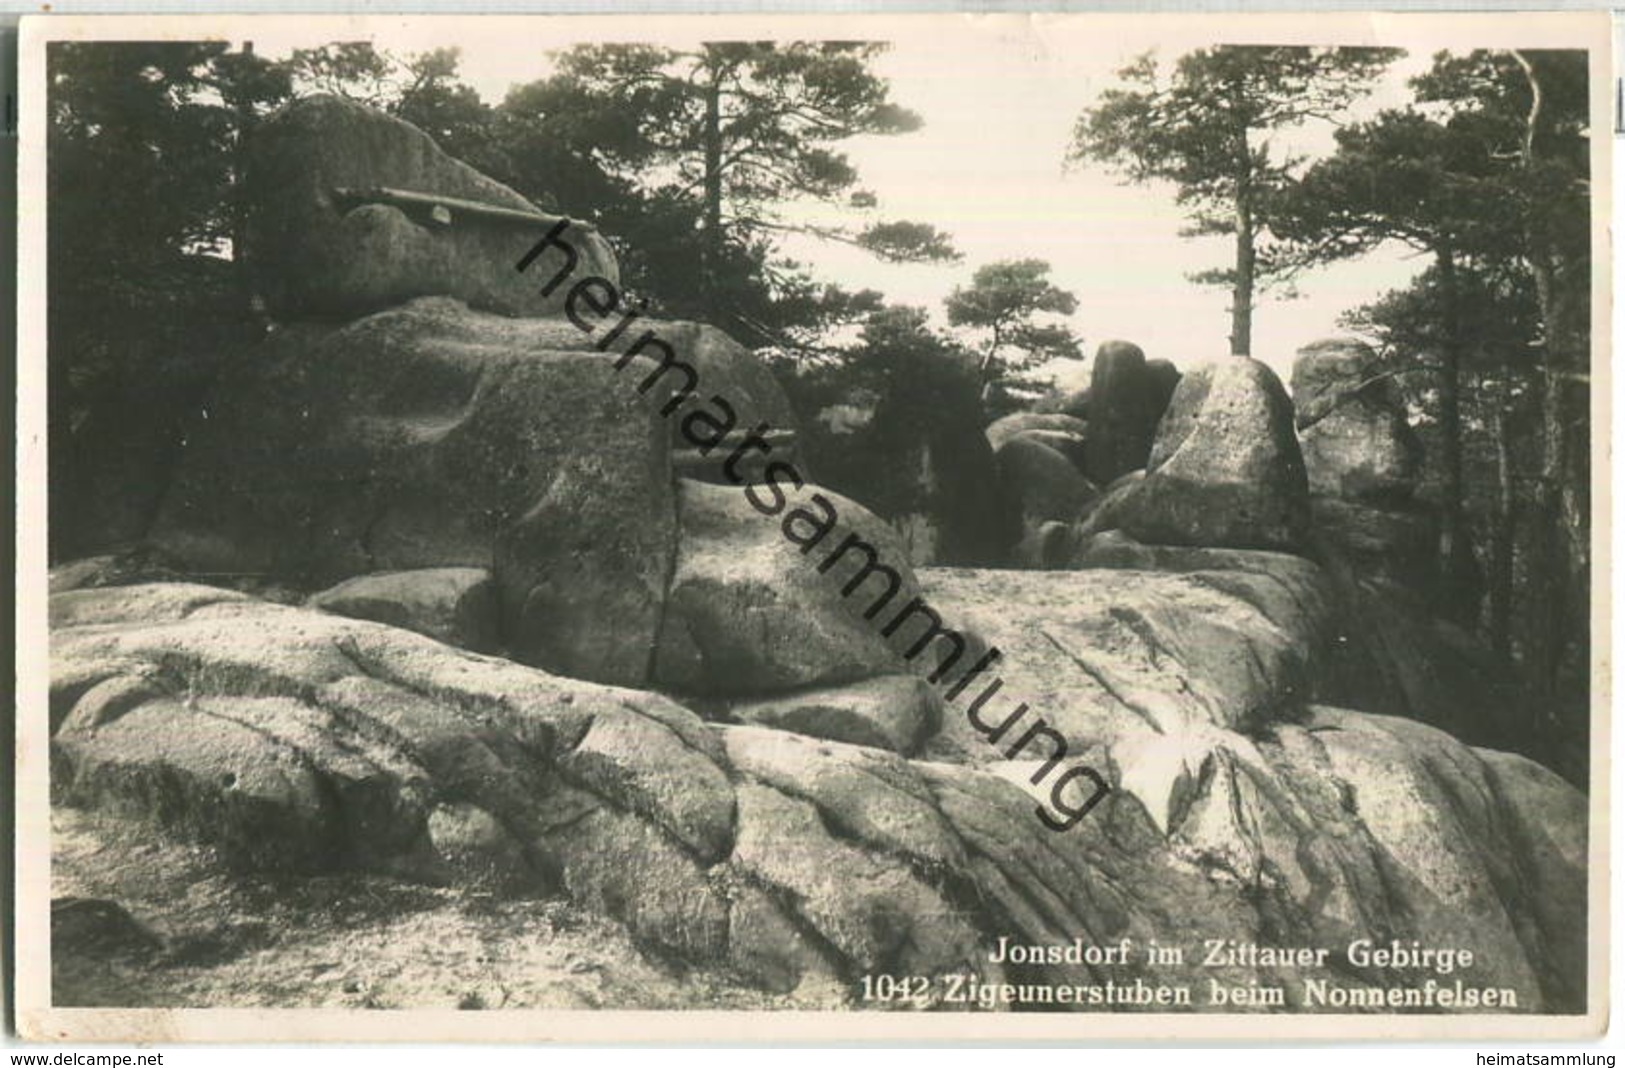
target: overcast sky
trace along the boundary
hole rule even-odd
[[[1085,52],[1046,47],[1044,37],[1016,32],[985,35],[982,46],[941,61],[930,41],[902,42],[879,63],[898,101],[922,114],[925,128],[911,135],[863,138],[850,152],[887,214],[927,221],[949,231],[966,258],[959,265],[932,267],[879,265],[858,249],[828,248],[815,261],[842,283],[877,287],[895,301],[927,305],[939,313],[942,298],[982,264],[1003,258],[1036,257],[1052,263],[1052,279],[1080,299],[1072,321],[1090,353],[1103,340],[1123,337],[1179,364],[1228,354],[1229,289],[1191,283],[1189,273],[1233,263],[1232,238],[1182,238],[1185,221],[1170,185],[1131,186],[1100,165],[1063,163],[1078,115],[1134,56],[1154,47],[1165,61],[1178,56],[1149,33],[1138,39],[1117,39]],[[1261,297],[1255,316],[1253,354],[1284,370],[1298,347],[1334,332],[1339,314],[1407,281],[1423,264],[1400,251],[1385,253],[1303,277],[1296,301]],[[1280,147],[1298,151],[1323,151],[1331,147],[1330,127],[1303,131]],[[1397,104],[1406,72],[1396,67],[1383,103]]]
[[[968,16],[889,20],[880,36],[893,42],[876,69],[891,81],[893,99],[923,116],[924,128],[909,135],[854,139],[845,146],[885,217],[927,221],[949,232],[966,259],[952,266],[906,266],[881,264],[859,250],[829,243],[797,242],[791,250],[824,277],[850,287],[874,287],[896,302],[927,306],[940,320],[942,299],[982,264],[1005,258],[1037,257],[1053,264],[1053,280],[1080,299],[1072,324],[1090,351],[1109,337],[1133,340],[1154,355],[1185,365],[1227,353],[1228,291],[1188,281],[1192,271],[1227,266],[1234,251],[1229,238],[1180,238],[1183,219],[1168,185],[1128,186],[1100,166],[1063,165],[1076,117],[1135,55],[1154,49],[1164,62],[1216,40],[1280,43],[1330,40],[1331,15],[1261,23],[1236,15],[1218,21],[1166,15],[1103,18]],[[375,20],[364,25],[380,46],[401,54],[452,45],[462,50],[464,77],[492,104],[511,87],[547,74],[548,52],[579,40],[666,40],[687,44],[717,32],[715,21],[553,19],[526,24],[523,34],[499,29],[493,21],[473,18],[456,21]],[[1254,355],[1284,372],[1301,345],[1335,332],[1338,315],[1408,281],[1425,263],[1403,249],[1386,250],[1301,277],[1295,301],[1260,294],[1254,322]],[[1335,23],[1338,42],[1403,44],[1410,52],[1346,119],[1357,119],[1407,99],[1406,82],[1443,46],[1465,51],[1481,39],[1416,31],[1392,16],[1368,16],[1364,21]],[[255,33],[260,52],[272,55],[335,36],[331,27],[278,23],[276,33]],[[1323,124],[1280,138],[1279,148],[1314,154],[1330,148],[1332,128]],[[832,18],[804,21],[781,36],[835,36]],[[852,221],[815,205],[789,209],[823,221]],[[761,33],[760,22],[733,36]]]

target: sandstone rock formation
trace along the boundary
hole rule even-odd
[[[1293,396],[1311,494],[1311,507],[1318,536],[1365,574],[1404,589],[1428,590],[1437,584],[1438,519],[1433,509],[1415,498],[1421,470],[1421,446],[1405,417],[1404,406],[1369,346],[1351,339],[1329,339],[1312,344],[1299,351],[1292,373]]]
[[[1423,725],[1308,704],[1294,688],[1313,658],[1304,641],[1312,612],[1284,593],[1272,564],[1223,576],[933,571],[924,586],[1009,653],[1004,680],[1080,745],[1103,751],[1117,787],[1097,814],[1061,836],[1042,827],[1022,786],[1042,752],[1007,762],[954,707],[925,761],[759,727],[713,725],[661,696],[592,685],[455,649],[395,628],[256,601],[218,588],[167,585],[80,590],[55,597],[53,784],[60,804],[124,814],[211,845],[238,869],[357,870],[532,893],[557,893],[622,925],[639,945],[754,986],[791,993],[872,969],[1141,986],[1298,980],[1277,969],[1255,967],[1027,965],[1005,970],[987,959],[995,939],[1199,945],[1203,937],[1339,947],[1364,936],[1422,937],[1475,951],[1474,983],[1513,988],[1519,1011],[1563,1011],[1580,1003],[1584,953],[1584,798],[1524,759],[1474,751]],[[1417,983],[1417,976],[1359,968],[1338,953],[1302,975],[1337,986]],[[1252,668],[1221,652],[1226,641],[1266,654]],[[1199,624],[1207,641],[1183,640]]]
[[[675,531],[668,425],[633,385],[654,366],[640,358],[621,372],[601,353],[585,351],[575,327],[556,321],[502,319],[477,313],[448,298],[424,298],[338,328],[303,324],[280,330],[251,363],[222,379],[210,403],[210,416],[190,437],[149,540],[192,572],[274,576],[303,585],[325,584],[374,571],[454,566],[493,569],[500,593],[506,639],[516,657],[582,677],[634,683],[646,678]]]
[[[1293,366],[1291,386],[1296,417],[1311,493],[1350,500],[1406,499],[1414,495],[1420,471],[1420,446],[1404,417],[1404,412],[1390,380],[1382,375],[1374,352],[1365,344],[1345,338],[1317,342],[1300,350]]]
[[[428,636],[443,642],[477,652],[497,652],[500,646],[497,598],[490,572],[476,568],[429,568],[411,571],[375,573],[348,580],[312,596],[307,603],[312,607],[348,617],[384,623]]]
[[[728,707],[729,715],[743,723],[775,728],[813,737],[872,747],[910,755],[941,728],[944,714],[942,692],[917,675],[885,675],[842,686],[797,692],[771,698],[735,703]]]
[[[798,492],[786,483],[781,517],[766,518],[753,500],[772,505],[770,489],[725,487],[684,480],[679,487],[678,554],[664,611],[652,681],[661,688],[683,694],[762,695],[864,679],[895,671],[899,662],[881,632],[882,624],[917,595],[907,558],[889,526],[853,501],[815,487]],[[893,568],[894,584],[879,572],[871,578],[860,571],[872,563]],[[890,609],[878,622],[867,614],[878,606]],[[848,596],[841,592],[854,578],[859,582]],[[873,561],[859,543],[873,549]],[[836,551],[853,538],[845,553]]]
[[[1069,459],[1054,448],[1036,439],[1029,432],[1012,436],[1003,441],[996,454],[998,479],[1018,505],[1022,521],[1022,541],[1016,546],[1014,558],[1018,566],[1039,567],[1059,565],[1054,533],[1045,533],[1050,523],[1069,525],[1081,519],[1097,495],[1097,490]]]
[[[518,193],[445,154],[426,134],[402,120],[335,96],[314,96],[295,101],[256,128],[249,182],[250,224],[247,251],[269,311],[277,319],[352,318],[425,295],[449,295],[482,309],[509,314],[559,314],[565,293],[562,287],[544,297],[535,278],[515,272],[514,266],[560,218],[542,213]],[[618,268],[607,242],[577,221],[571,236],[581,258],[576,272],[618,281]]]
[[[1309,487],[1284,390],[1262,364],[1229,359],[1181,379],[1144,457],[1130,455],[1172,375],[1125,347],[1103,354],[1091,392],[1085,457],[1116,456],[1103,500],[1065,452],[1082,428],[1068,416],[1003,424],[994,481],[1019,489],[1024,562],[1074,571],[914,570],[895,528],[856,501],[758,462],[748,489],[663,410],[683,384],[650,359],[606,356],[513,266],[513,242],[542,224],[466,206],[465,200],[529,215],[529,203],[443,155],[415,129],[344,103],[317,99],[267,123],[250,248],[279,327],[217,382],[173,474],[144,556],[86,561],[52,575],[51,785],[72,852],[121,858],[63,900],[64,946],[118,962],[148,992],[174,982],[155,962],[191,961],[192,998],[243,957],[309,950],[298,910],[329,915],[304,889],[404,896],[404,885],[472,890],[484,909],[538,901],[622,949],[621,966],[705,976],[704,995],[662,987],[675,1007],[772,997],[772,1007],[863,1007],[852,980],[866,973],[1091,984],[1121,1000],[1044,1008],[1194,1010],[1146,991],[1225,984],[1417,985],[1424,975],[1360,966],[1341,949],[1356,939],[1422,939],[1475,952],[1472,983],[1514,990],[1517,1011],[1575,1011],[1585,1000],[1586,799],[1526,758],[1473,748],[1430,725],[1371,713],[1398,710],[1474,738],[1471,649],[1340,561],[1306,559]],[[783,456],[803,460],[790,407],[765,368],[723,334],[699,323],[644,323],[737,417],[733,436],[762,423],[785,433]],[[177,841],[194,845],[178,864],[217,901],[274,874],[280,927],[220,936],[190,929],[206,909],[154,891],[153,857]],[[1403,489],[1403,467],[1325,431],[1322,486],[1362,509]],[[1182,945],[1185,961],[1162,966],[994,963],[997,942]],[[1200,964],[1207,939],[1333,948],[1316,969]],[[499,943],[568,941],[568,931],[534,912],[504,911]],[[1069,769],[1083,766],[1100,781],[1086,815],[1058,827]],[[152,839],[144,861],[97,843],[99,821]],[[931,676],[972,660],[998,667],[960,695]],[[607,247],[581,229],[579,267],[615,277]],[[1393,424],[1378,410],[1333,408],[1359,433]],[[958,454],[935,439],[907,454],[933,471]],[[651,1007],[613,989],[595,1003]],[[529,974],[533,957],[492,965]],[[379,978],[363,952],[356,982]]]
[[[1141,348],[1127,341],[1109,341],[1102,343],[1095,355],[1089,392],[1090,413],[1086,473],[1097,485],[1105,485],[1130,471],[1146,467],[1159,424],[1180,375],[1167,360],[1147,361]]]
[[[1278,379],[1266,366],[1253,360],[1233,358],[1202,365],[1182,377],[1159,427],[1144,478],[1094,509],[1085,525],[1084,534],[1120,529],[1142,543],[1294,551],[1304,547],[1309,525],[1307,486],[1302,457],[1293,428],[1292,405]]]
[[[1088,434],[1088,425],[1086,421],[1069,415],[1032,412],[1017,412],[997,419],[984,431],[995,453],[1008,441],[1018,437],[1027,437],[1050,446],[1063,454],[1079,468],[1080,472],[1084,471],[1085,444]]]

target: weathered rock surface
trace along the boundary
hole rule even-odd
[[[311,596],[309,606],[339,615],[383,623],[429,636],[445,643],[478,652],[496,652],[500,644],[497,600],[490,572],[476,568],[435,568],[398,572],[384,572],[351,579]]]
[[[253,362],[220,381],[206,419],[191,434],[150,541],[192,573],[271,576],[307,588],[377,571],[446,567],[483,567],[495,571],[506,639],[515,657],[575,676],[627,683],[645,682],[675,537],[669,426],[637,384],[654,366],[640,358],[619,372],[604,354],[582,350],[581,334],[565,322],[508,319],[477,313],[448,298],[425,298],[338,328],[299,325],[278,332]]]
[[[459,298],[474,307],[511,315],[558,315],[570,284],[565,283],[543,297],[539,290],[568,261],[561,251],[546,251],[525,274],[514,267],[561,217],[544,214],[518,193],[442,152],[430,137],[412,125],[370,108],[329,95],[298,99],[257,126],[249,175],[250,225],[247,249],[258,287],[273,317],[292,319],[358,316],[421,296],[444,295]],[[577,252],[574,279],[593,275],[618,282],[617,264],[607,243],[589,226],[574,222],[562,236]],[[449,198],[436,219],[434,205],[408,206],[383,202],[378,189]],[[459,199],[531,216],[534,222],[497,219],[463,210]],[[338,190],[358,191],[359,197],[344,197]]]
[[[1147,361],[1142,350],[1131,342],[1114,340],[1102,343],[1095,356],[1091,374],[1087,474],[1098,485],[1108,484],[1127,472],[1146,467],[1161,416],[1169,401],[1178,373],[1167,360]]]
[[[1004,648],[1004,684],[1098,759],[1117,787],[1094,813],[1063,834],[1044,829],[1024,789],[1033,759],[1005,761],[952,704],[925,761],[761,727],[716,726],[655,695],[565,680],[387,627],[195,587],[149,586],[76,591],[55,597],[53,780],[58,803],[119,814],[205,841],[238,866],[396,873],[430,881],[483,878],[521,857],[523,875],[620,924],[645,950],[732,974],[739,983],[781,991],[828,991],[831,979],[889,967],[922,975],[1114,985],[1115,1008],[1151,1008],[1155,984],[1189,985],[1200,999],[1208,981],[1418,985],[1418,975],[1355,968],[1340,949],[1356,938],[1420,938],[1474,951],[1471,984],[1512,988],[1518,1011],[1572,1011],[1584,991],[1584,798],[1527,760],[1469,749],[1425,725],[1302,703],[1285,688],[1308,658],[1303,637],[1316,611],[1273,571],[1314,565],[1273,558],[1254,572],[1231,570],[1227,584],[1203,576],[1102,571],[1049,574],[931,570],[923,583],[936,602]],[[1005,935],[1018,942],[1159,943],[1191,947],[1185,967],[992,966],[987,953]],[[1325,969],[1198,968],[1202,938],[1335,947]]]
[[[1558,754],[1528,728],[1526,701],[1507,668],[1461,628],[1433,616],[1421,595],[1364,576],[1337,557],[1320,566],[1298,557],[1278,553],[1142,545],[1115,532],[1086,539],[1072,558],[1072,567],[1188,575],[1263,607],[1276,624],[1312,649],[1312,698],[1322,703],[1409,718],[1437,727],[1470,744],[1521,752],[1551,766],[1563,766]],[[1238,575],[1255,576],[1241,586]]]
[[[611,359],[584,346],[581,332],[560,321],[511,320],[475,312],[448,298],[426,298],[338,327],[296,325],[279,330],[249,365],[221,382],[210,404],[211,415],[192,434],[151,539],[197,570],[347,577],[374,570],[443,566],[490,566],[494,533],[526,511],[549,488],[562,461],[597,450],[664,452],[666,427],[628,378],[647,366],[616,372]],[[645,492],[658,491],[644,469],[658,464],[646,459],[616,473]]]
[[[1354,339],[1328,339],[1303,348],[1293,367],[1293,390],[1311,495],[1311,509],[1318,555],[1352,570],[1361,580],[1386,584],[1397,598],[1421,594],[1433,607],[1433,612],[1470,624],[1476,617],[1478,575],[1464,527],[1454,531],[1455,551],[1441,555],[1443,526],[1437,507],[1416,497],[1422,464],[1421,443],[1408,424],[1403,400],[1370,348]]]
[[[1336,555],[1363,576],[1384,582],[1399,591],[1427,591],[1437,586],[1439,519],[1436,510],[1419,501],[1392,501],[1381,505],[1326,496],[1311,496],[1310,507],[1316,540],[1324,556]]]
[[[1046,525],[1052,523],[1070,524],[1080,519],[1097,496],[1097,490],[1064,454],[1027,434],[1017,434],[1006,439],[996,453],[999,480],[1019,507],[1022,524],[1022,538],[1015,550],[1015,560],[1019,566],[1054,566],[1050,555],[1044,548],[1055,539],[1045,532]]]
[[[1007,698],[983,720],[996,723],[1018,697],[1080,747],[1092,742],[1108,753],[1119,798],[1134,796],[1175,852],[1208,871],[1225,870],[1242,885],[1269,887],[1290,899],[1314,886],[1331,890],[1308,923],[1332,944],[1381,930],[1394,903],[1415,892],[1419,908],[1453,938],[1501,938],[1531,922],[1492,902],[1511,882],[1499,856],[1467,859],[1460,843],[1484,833],[1488,812],[1515,795],[1501,768],[1512,765],[1568,799],[1566,808],[1538,807],[1572,851],[1585,802],[1555,775],[1522,757],[1466,749],[1441,731],[1409,720],[1368,715],[1311,703],[1341,639],[1334,593],[1313,563],[1284,554],[1142,547],[1160,570],[1050,574],[927,570],[921,580],[933,603],[1010,656],[1000,664]],[[1568,990],[1580,973],[1581,935],[1569,929],[1528,961],[1532,969],[1554,968],[1553,983]],[[943,759],[993,748],[950,704],[943,735],[925,750]],[[1490,968],[1523,969],[1504,948],[1484,951]],[[1355,824],[1375,849],[1366,857],[1344,836]],[[1419,666],[1428,661],[1414,648],[1388,652]]]
[[[671,451],[696,400],[666,416],[660,410],[686,379],[640,355],[617,371],[616,355],[592,351],[583,332],[560,320],[508,319],[476,312],[449,298],[423,298],[337,328],[307,324],[283,328],[247,363],[222,380],[184,450],[149,541],[188,572],[273,578],[306,588],[379,571],[448,567],[490,568],[499,592],[502,635],[515,658],[575,676],[625,684],[647,683],[662,601],[677,549]],[[793,432],[793,414],[772,376],[725,334],[698,324],[658,322],[647,327],[695,371],[699,395],[724,397],[743,430],[762,424]]]
[[[1292,370],[1292,392],[1310,492],[1351,501],[1408,500],[1414,492],[1420,472],[1421,449],[1388,378],[1380,376],[1375,353],[1367,346],[1354,340],[1334,339],[1312,344],[1300,350]]]
[[[1256,360],[1233,358],[1203,365],[1182,377],[1158,430],[1144,480],[1091,513],[1083,534],[1119,529],[1143,543],[1295,551],[1303,548],[1310,524],[1306,475],[1293,427],[1291,403],[1275,374]]]
[[[682,480],[679,487],[679,551],[664,615],[654,677],[661,689],[684,694],[755,696],[860,680],[897,671],[899,659],[880,630],[918,594],[905,553],[888,525],[851,500],[812,486],[797,492],[787,481],[779,492],[767,487],[743,489]],[[837,558],[835,552],[850,536],[873,548],[873,562],[856,542]],[[784,496],[777,515],[765,515],[753,501],[772,507],[776,491]],[[895,586],[885,572],[862,573],[870,563],[894,570]],[[831,557],[837,561],[825,572],[819,567]],[[841,593],[855,578],[851,595]]]
[[[1004,416],[989,424],[985,431],[989,443],[996,453],[1008,440],[1035,432],[1046,432],[1066,435],[1080,439],[1087,438],[1088,424],[1085,420],[1061,413],[1046,413],[1023,411]]]
[[[740,702],[729,706],[729,714],[743,723],[777,728],[805,735],[910,754],[939,729],[944,712],[941,691],[915,675],[888,675],[837,687],[799,692],[765,700]]]

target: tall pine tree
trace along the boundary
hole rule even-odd
[[[1170,181],[1192,222],[1189,235],[1230,235],[1236,249],[1231,267],[1196,275],[1198,282],[1227,285],[1231,291],[1230,352],[1249,356],[1255,295],[1281,269],[1260,247],[1271,221],[1271,200],[1301,161],[1274,151],[1269,135],[1316,119],[1332,121],[1401,53],[1394,49],[1237,46],[1225,45],[1186,54],[1165,74],[1150,54],[1118,72],[1124,87],[1107,90],[1078,120],[1070,153],[1071,160],[1092,160],[1118,167],[1131,182]]]

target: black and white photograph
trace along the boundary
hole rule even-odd
[[[19,401],[18,945],[21,1034],[105,1040],[627,1038],[638,1036],[855,1038],[1587,1038],[1607,1021],[1608,389],[1612,64],[1607,13],[801,15],[27,17],[21,38]]]

